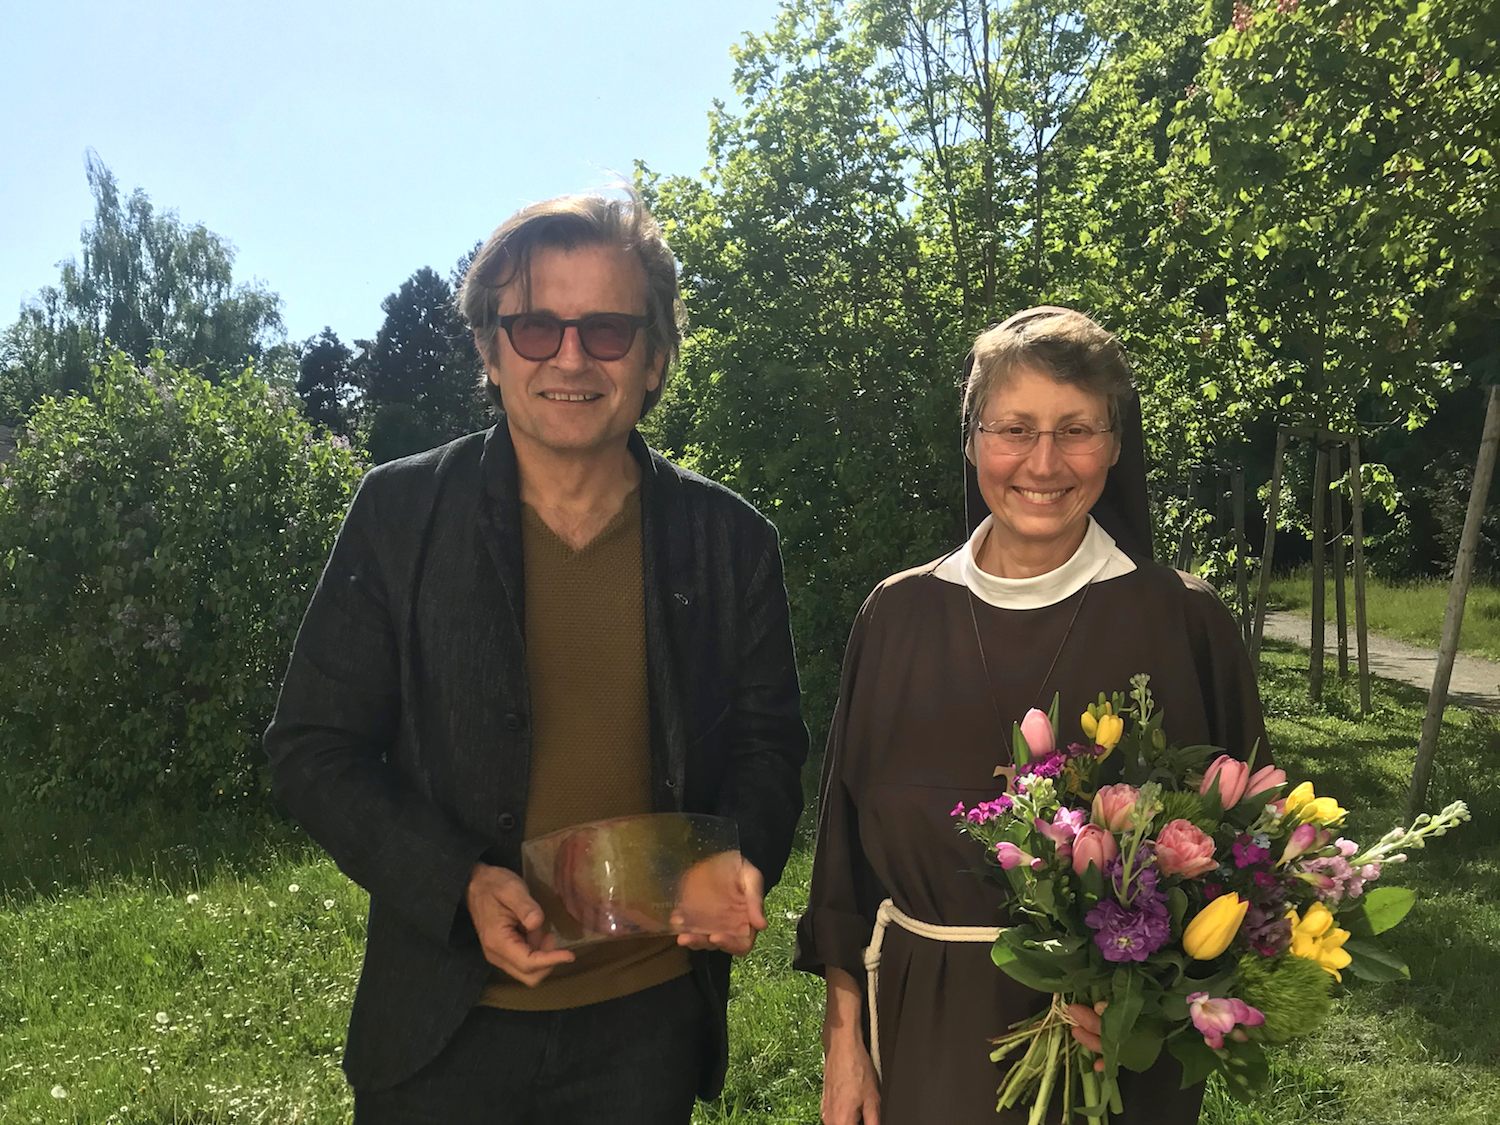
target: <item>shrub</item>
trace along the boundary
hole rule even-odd
[[[8,788],[91,810],[148,796],[177,803],[220,804],[258,794],[259,744],[298,622],[361,470],[345,441],[315,434],[284,394],[247,371],[218,385],[166,364],[159,352],[145,369],[116,353],[96,372],[91,395],[45,400],[32,414],[14,459],[0,467],[0,775]]]

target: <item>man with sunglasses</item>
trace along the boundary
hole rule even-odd
[[[801,805],[799,773],[807,748],[775,529],[738,496],[652,453],[634,427],[659,398],[680,342],[680,301],[672,253],[640,201],[578,195],[530,206],[506,221],[475,256],[461,293],[500,421],[490,430],[372,470],[357,493],[304,621],[266,743],[276,793],[348,874],[370,892],[369,938],[344,1061],[362,1122],[688,1122],[695,1096],[713,1097],[723,1083],[729,954],[746,954],[765,923],[761,898],[782,872]],[[617,941],[569,952],[550,947],[542,912],[519,877],[521,841],[573,823],[664,810],[733,817],[740,833],[743,924],[729,933]]]

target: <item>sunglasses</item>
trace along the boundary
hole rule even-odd
[[[506,333],[515,352],[523,359],[535,362],[552,359],[560,350],[567,327],[576,327],[582,349],[595,360],[612,361],[621,359],[629,352],[641,327],[649,323],[649,317],[619,313],[596,313],[574,319],[562,319],[548,313],[528,312],[498,317],[498,324]]]

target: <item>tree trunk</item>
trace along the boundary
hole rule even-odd
[[[1279,515],[1280,483],[1288,437],[1287,430],[1278,427],[1269,492],[1265,539],[1261,559],[1261,571],[1256,600],[1250,650],[1251,663],[1257,668],[1263,636],[1264,621],[1270,584],[1277,522]]]
[[[1321,700],[1324,672],[1325,626],[1325,523],[1324,518],[1328,476],[1328,454],[1322,443],[1323,431],[1318,431],[1315,447],[1315,462],[1312,510],[1312,538],[1311,641],[1309,680],[1310,700],[1315,703]]]
[[[1420,738],[1408,801],[1409,815],[1414,817],[1425,803],[1438,738],[1460,634],[1466,598],[1471,581],[1481,525],[1496,458],[1496,448],[1500,438],[1500,386],[1490,386],[1485,423],[1467,510],[1445,612],[1436,668]]]

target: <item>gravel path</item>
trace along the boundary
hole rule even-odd
[[[1391,637],[1371,633],[1368,637],[1370,671],[1372,675],[1413,685],[1427,692],[1431,689],[1437,661],[1436,649],[1426,649]],[[1456,657],[1448,694],[1448,704],[1500,711],[1500,663],[1460,652]],[[1264,629],[1265,637],[1298,644],[1305,648],[1311,645],[1311,623],[1309,617],[1285,611],[1274,611],[1267,614]],[[1330,620],[1325,631],[1325,669],[1330,678],[1337,670],[1337,641],[1335,625]],[[1357,677],[1357,644],[1352,623],[1349,628],[1349,661],[1351,677]]]

